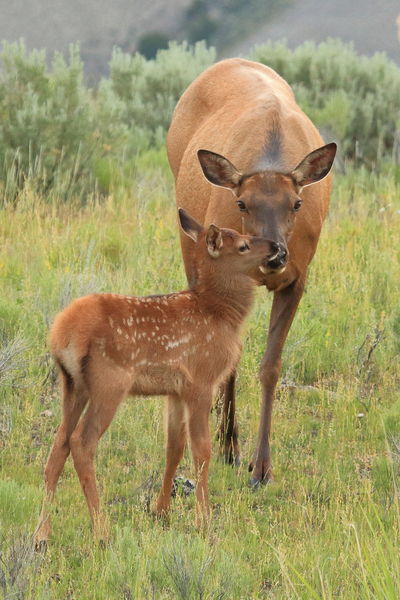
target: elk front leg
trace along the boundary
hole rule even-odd
[[[235,403],[235,387],[236,371],[234,371],[223,385],[223,407],[219,433],[220,452],[227,464],[231,464],[240,465],[240,452],[238,440],[238,430],[235,415],[236,410]]]
[[[271,415],[276,385],[280,374],[282,350],[304,289],[304,280],[298,279],[285,289],[275,292],[271,312],[267,346],[262,362],[260,372],[260,377],[262,389],[262,402],[257,446],[252,463],[249,468],[252,472],[251,485],[255,487],[272,479],[272,473],[270,447]]]

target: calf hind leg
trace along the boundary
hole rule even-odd
[[[45,491],[43,503],[38,525],[34,535],[36,548],[38,550],[45,549],[50,532],[50,505],[54,497],[56,487],[65,463],[70,451],[70,437],[75,428],[87,402],[87,396],[84,391],[77,390],[72,378],[65,371],[61,371],[62,383],[62,420],[55,437],[45,468]]]
[[[120,391],[108,395],[101,394],[91,397],[87,411],[72,434],[70,440],[71,452],[77,474],[88,505],[95,537],[101,540],[107,539],[108,535],[106,522],[100,511],[100,504],[96,481],[94,458],[99,440],[110,424],[119,405],[126,394]]]

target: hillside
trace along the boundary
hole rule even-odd
[[[374,0],[360,0],[356,3],[345,0],[335,0],[331,2],[322,2],[318,0],[301,0],[290,5],[272,20],[263,24],[246,38],[225,51],[226,55],[240,54],[246,55],[254,45],[277,40],[286,39],[290,48],[294,48],[307,40],[313,40],[319,42],[329,37],[336,37],[348,42],[353,41],[358,53],[370,55],[378,51],[385,51],[395,62],[400,63],[400,5],[398,0],[382,0],[378,3]]]
[[[11,2],[0,0],[0,8],[2,17],[0,21],[0,39],[12,42],[24,38],[29,49],[38,48],[47,48],[51,55],[55,50],[66,51],[70,43],[80,41],[81,53],[86,66],[87,73],[96,75],[105,71],[114,45],[120,46],[128,51],[133,51],[137,40],[142,32],[157,29],[172,35],[179,29],[181,16],[192,0],[174,0],[170,2],[155,0],[148,2],[137,0],[115,0],[111,2],[104,0],[52,0],[34,0],[28,3],[23,0],[15,0]]]
[[[385,51],[391,58],[400,63],[400,48],[397,19],[400,12],[399,0],[383,0],[377,4],[374,0],[360,0],[356,3],[350,3],[345,0],[333,0],[327,3],[316,0],[269,0],[265,2],[250,0],[246,5],[240,0],[228,4],[221,0],[181,0],[142,2],[138,0],[116,0],[111,3],[104,0],[53,0],[34,0],[28,3],[23,0],[1,1],[0,39],[12,42],[24,38],[28,48],[47,48],[51,55],[56,49],[66,53],[69,43],[79,41],[87,75],[96,79],[101,74],[106,73],[113,46],[117,45],[129,52],[135,51],[140,36],[147,32],[157,31],[172,39],[192,39],[196,32],[202,37],[208,33],[212,44],[216,44],[221,56],[246,55],[255,44],[286,38],[290,47],[294,47],[308,39],[320,41],[329,37],[339,37],[346,41],[354,40],[356,49],[362,53],[371,54],[377,51]]]

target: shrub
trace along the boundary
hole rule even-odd
[[[3,66],[0,78],[0,198],[4,201],[14,201],[26,183],[50,199],[55,197],[67,200],[74,196],[83,198],[99,189],[107,192],[113,181],[113,175],[119,176],[122,164],[131,162],[132,158],[144,149],[162,145],[175,103],[189,83],[202,71],[215,60],[215,52],[200,42],[192,47],[186,44],[171,43],[168,50],[159,50],[155,60],[147,60],[139,54],[131,56],[115,48],[110,64],[110,77],[101,81],[96,94],[83,84],[83,68],[77,46],[71,46],[68,63],[56,52],[49,71],[44,51],[27,52],[24,43],[14,44],[4,44],[0,60]]]
[[[207,48],[203,41],[191,46],[186,43],[179,44],[172,42],[167,50],[159,50],[155,60],[148,61],[139,54],[132,56],[115,47],[110,64],[110,77],[101,81],[98,94],[98,113],[108,115],[108,121],[103,118],[98,119],[102,132],[104,139],[112,140],[114,136],[123,138],[129,145],[130,151],[139,151],[148,146],[162,144],[176,103],[185,89],[197,75],[215,61],[215,51]]]
[[[83,68],[77,46],[71,46],[68,64],[60,53],[55,53],[52,65],[52,73],[48,72],[44,50],[27,52],[23,42],[11,44],[4,43],[1,58],[2,68],[0,82],[0,153],[2,160],[0,164],[0,175],[6,196],[12,198],[28,177],[38,190],[45,193],[62,179],[59,191],[66,193],[74,187],[77,180],[87,180],[90,168],[90,159],[96,147],[96,141],[91,135],[93,128],[93,112],[90,105],[90,94],[83,82]]]

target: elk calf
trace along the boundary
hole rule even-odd
[[[110,294],[93,294],[76,300],[56,317],[50,336],[51,350],[60,370],[63,389],[62,398],[63,416],[45,468],[45,498],[36,535],[37,545],[45,544],[50,532],[49,503],[53,497],[58,480],[70,451],[89,509],[95,534],[101,537],[106,534],[95,478],[94,456],[99,439],[110,424],[119,404],[128,395],[168,395],[168,416],[165,473],[155,512],[163,515],[169,507],[174,475],[182,456],[188,434],[197,476],[196,499],[200,521],[208,515],[208,470],[211,448],[208,420],[214,389],[234,369],[240,353],[240,327],[251,306],[254,284],[248,273],[258,266],[262,270],[280,251],[279,245],[262,238],[239,235],[236,231],[210,225],[206,230],[180,208],[179,217],[182,229],[191,240],[196,277],[190,290],[166,295],[139,297]]]

